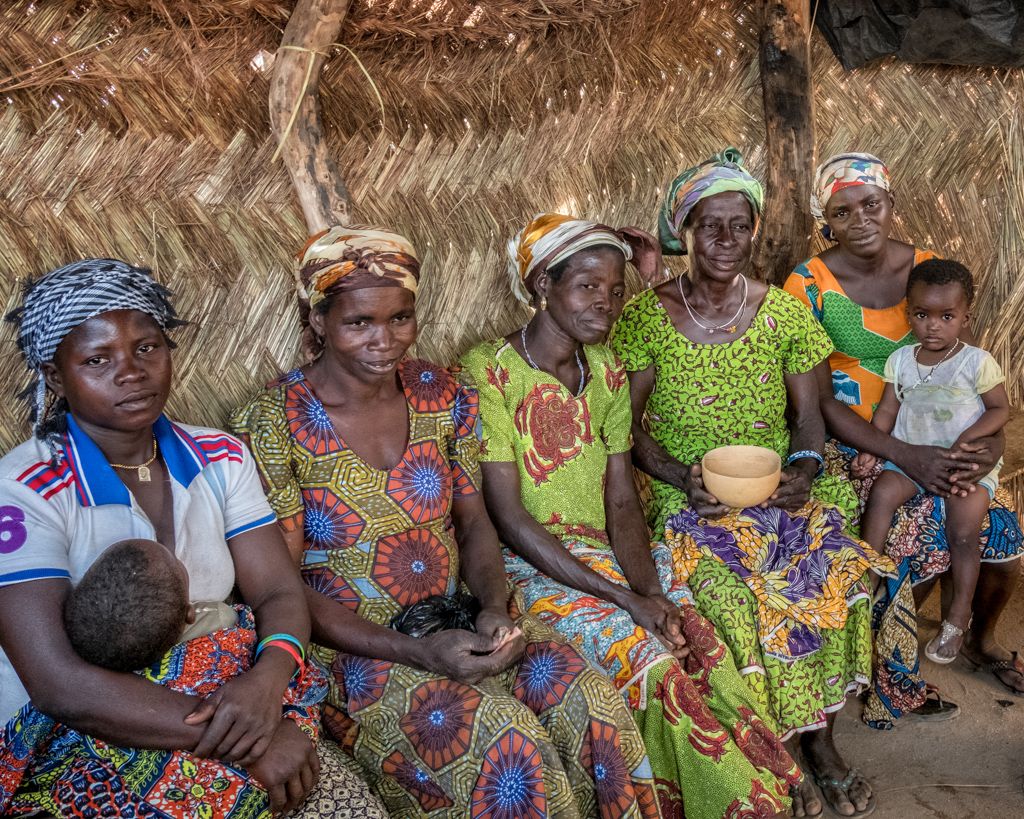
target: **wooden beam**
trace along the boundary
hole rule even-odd
[[[343,179],[328,151],[322,128],[319,99],[320,72],[327,59],[331,47],[337,40],[351,0],[298,0],[287,25],[274,64],[269,93],[269,110],[272,129],[278,143],[278,152],[286,164],[310,233],[317,233],[333,225],[348,224],[351,204]]]
[[[766,127],[767,167],[766,203],[755,265],[769,282],[780,284],[797,264],[806,258],[813,224],[809,209],[815,143],[809,47],[810,0],[762,0],[762,22],[759,57]]]

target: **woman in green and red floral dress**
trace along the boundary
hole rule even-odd
[[[524,596],[529,612],[557,630],[610,677],[631,708],[647,747],[664,815],[704,819],[781,814],[789,805],[788,788],[800,780],[799,771],[745,685],[729,652],[710,623],[696,612],[686,585],[673,580],[672,554],[659,542],[652,545],[634,483],[630,457],[632,416],[626,370],[602,342],[623,306],[625,254],[631,249],[608,227],[558,214],[536,216],[518,236],[510,253],[515,290],[540,308],[527,325],[503,338],[478,345],[463,357],[464,376],[479,388],[484,488],[489,510],[505,543],[505,568]]]

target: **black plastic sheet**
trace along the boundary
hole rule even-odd
[[[394,629],[413,637],[419,638],[444,630],[459,629],[475,631],[475,621],[481,607],[475,597],[460,591],[450,596],[434,595],[407,607],[393,618],[390,625]]]
[[[819,0],[815,21],[846,70],[859,67],[877,58],[893,55],[906,62],[988,66],[1024,67],[1024,0],[841,0]]]

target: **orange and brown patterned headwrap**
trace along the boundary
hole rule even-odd
[[[398,234],[370,228],[334,227],[312,237],[300,253],[297,272],[300,301],[305,299],[310,309],[335,293],[370,287],[394,286],[404,288],[416,293],[420,274],[420,266],[415,250],[409,240]]]

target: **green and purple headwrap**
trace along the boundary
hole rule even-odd
[[[735,148],[730,147],[706,161],[679,174],[669,186],[659,214],[659,237],[663,253],[670,255],[685,255],[687,251],[683,235],[683,226],[688,216],[700,200],[725,192],[740,192],[749,202],[754,212],[756,233],[763,202],[763,189],[760,183],[747,172],[742,163],[742,154]]]

